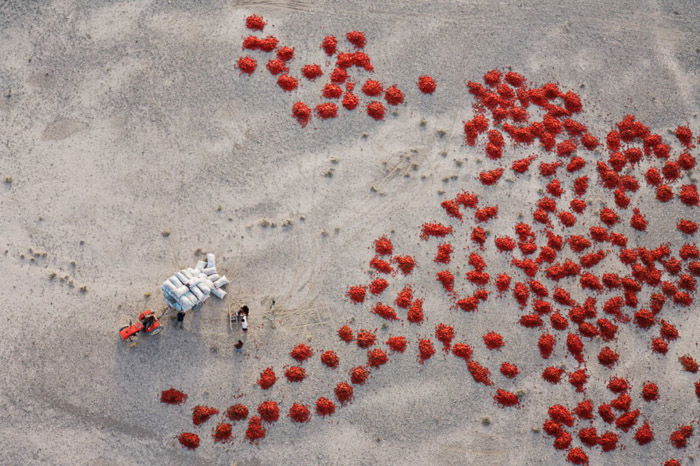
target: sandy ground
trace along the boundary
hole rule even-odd
[[[510,387],[524,389],[529,402],[517,411],[496,408],[490,391],[473,383],[459,361],[440,354],[423,366],[416,363],[414,349],[377,371],[352,403],[327,420],[315,416],[306,427],[277,422],[258,447],[243,441],[241,426],[235,428],[236,441],[227,446],[214,444],[208,436],[214,420],[197,429],[204,439],[196,453],[180,448],[175,435],[193,429],[189,414],[195,402],[226,409],[237,397],[254,406],[268,397],[288,404],[330,394],[342,374],[330,378],[317,359],[307,364],[311,377],[297,387],[281,381],[267,394],[254,385],[261,368],[291,364],[286,352],[299,341],[339,351],[345,369],[364,362],[364,354],[339,343],[334,330],[354,318],[353,327],[379,328],[382,320],[348,303],[342,294],[348,285],[365,282],[372,240],[389,233],[397,249],[429,264],[432,252],[419,246],[418,227],[423,221],[444,219],[438,202],[464,189],[481,190],[474,176],[483,153],[463,145],[462,121],[473,115],[463,81],[476,80],[489,68],[513,68],[537,83],[554,80],[582,94],[587,124],[601,135],[627,112],[665,133],[678,124],[698,125],[700,14],[690,1],[543,2],[439,1],[426,2],[318,1],[0,1],[0,11],[0,177],[12,177],[0,186],[0,228],[3,320],[0,386],[0,464],[23,464],[562,464],[565,458],[537,428],[551,402],[570,400],[572,391],[546,387],[537,374],[543,364],[533,350],[533,335],[520,329],[505,334],[510,343],[497,358],[480,346],[478,355],[493,367],[500,360],[519,357],[525,376]],[[326,61],[317,45],[324,35],[363,29],[378,78],[406,89],[407,103],[380,123],[357,113],[302,128],[288,115],[295,99],[314,100],[319,87],[304,85],[294,97],[283,93],[263,67],[251,78],[241,77],[234,66],[244,34],[243,19],[253,12],[267,17],[267,32],[298,49],[296,65]],[[645,353],[624,361],[620,370],[638,384],[650,376],[664,379],[668,392],[662,402],[647,410],[663,440],[643,450],[628,435],[614,454],[590,451],[593,464],[659,464],[674,455],[693,465],[693,448],[678,453],[666,440],[669,431],[699,405],[686,388],[692,378],[679,375],[675,354],[697,351],[700,329],[696,315],[676,321],[683,337],[666,360]],[[160,283],[175,270],[194,265],[197,250],[216,252],[219,266],[233,281],[223,303],[213,299],[179,331],[166,316],[164,333],[130,348],[118,341],[116,331],[146,307],[161,308]],[[426,298],[428,322],[421,330],[397,324],[407,337],[430,336],[435,322],[453,322],[461,339],[476,343],[483,332],[500,327],[510,311],[494,301],[472,318],[454,312],[428,272],[410,281]],[[491,199],[505,207],[494,228],[507,227],[538,198],[536,178],[513,190],[491,191]],[[245,303],[253,309],[244,354],[234,355],[224,311]],[[159,391],[173,386],[190,394],[188,404],[173,408],[159,403]],[[435,96],[422,96],[414,86],[418,74],[431,73],[440,83]],[[648,341],[633,334],[617,344],[637,348]],[[648,215],[664,218],[659,204],[648,204]],[[602,386],[590,388],[592,397],[605,392]]]

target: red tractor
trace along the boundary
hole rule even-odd
[[[139,314],[137,323],[131,323],[127,326],[120,328],[119,333],[122,341],[131,340],[136,334],[141,333],[152,335],[158,334],[163,329],[158,318],[152,310],[145,310]]]

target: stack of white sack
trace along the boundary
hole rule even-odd
[[[222,300],[226,294],[222,287],[226,286],[229,282],[225,276],[220,277],[217,273],[214,253],[208,253],[205,261],[198,261],[195,267],[184,269],[168,278],[161,287],[165,299],[172,308],[179,311],[198,310],[211,294]]]

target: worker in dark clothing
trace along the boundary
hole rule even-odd
[[[242,352],[243,342],[240,340],[238,340],[238,341],[234,346],[235,349],[238,353]]]
[[[144,331],[148,331],[148,330],[153,324],[155,320],[155,316],[151,313],[144,317],[141,321],[143,328]]]
[[[177,315],[177,319],[176,326],[180,328],[184,328],[184,322],[185,312],[183,311],[178,311]]]

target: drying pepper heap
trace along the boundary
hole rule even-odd
[[[673,389],[690,404],[700,401],[697,355],[675,353],[676,342],[683,336],[675,325],[690,317],[700,269],[700,252],[696,246],[698,191],[687,175],[697,164],[691,152],[700,141],[687,126],[675,128],[673,138],[665,138],[628,114],[605,135],[595,135],[582,120],[583,106],[579,95],[552,82],[536,87],[518,73],[490,70],[481,81],[466,81],[466,90],[474,99],[470,117],[464,123],[465,146],[482,148],[484,167],[471,185],[482,184],[479,194],[463,191],[441,202],[434,217],[416,227],[416,236],[431,252],[432,261],[421,263],[394,244],[388,235],[375,240],[367,265],[371,281],[350,286],[343,291],[351,308],[362,309],[365,327],[384,324],[407,333],[379,342],[374,331],[344,325],[338,330],[339,348],[318,352],[324,377],[337,375],[334,394],[291,404],[286,421],[304,424],[310,419],[313,405],[317,416],[330,416],[360,395],[373,372],[391,370],[391,360],[412,347],[420,364],[439,365],[434,343],[440,343],[447,357],[463,359],[465,383],[473,382],[493,394],[494,406],[507,410],[521,408],[530,402],[517,387],[526,365],[500,355],[524,339],[511,336],[518,331],[531,346],[517,349],[517,354],[543,359],[536,376],[567,395],[567,404],[552,404],[542,416],[544,437],[573,464],[587,464],[592,448],[608,454],[620,449],[646,445],[683,454],[693,440],[695,419],[679,412],[678,426],[667,432],[659,432],[649,407],[665,396],[664,380],[628,381],[624,361],[648,351],[659,364],[673,363],[679,378]],[[334,70],[326,70],[313,64],[300,70],[307,81],[328,77],[324,93],[326,99],[341,99],[338,90],[344,82],[349,111],[358,105],[349,73],[352,68],[373,72],[373,65],[363,50],[367,41],[363,33],[354,31],[345,35],[354,52],[338,52],[338,39],[327,35],[320,47],[337,61]],[[500,206],[489,199],[503,189],[505,181],[539,179],[543,189],[531,208],[516,204]],[[417,273],[426,273],[435,283],[434,296],[451,303],[454,322],[430,324],[430,308],[423,309],[426,290],[412,288]],[[271,74],[286,72],[295,50],[280,46],[275,38],[246,37],[243,49],[277,52],[277,62],[268,64]],[[257,442],[279,418],[278,404],[268,400],[261,404],[245,430],[246,439]],[[290,351],[285,383],[299,385],[309,375],[302,364],[317,353],[302,343]],[[378,98],[383,92],[388,104],[400,104],[406,97],[398,88],[367,79],[361,87],[362,94]],[[489,332],[479,336],[468,330],[495,309],[517,309],[510,318],[488,323]],[[343,367],[337,353],[366,352],[367,362],[359,367]],[[638,207],[642,198],[665,204],[665,218],[658,219]],[[513,220],[512,229],[488,236],[487,230],[497,217]],[[293,115],[304,125],[312,115],[309,106],[297,102]],[[433,77],[420,76],[419,91],[429,94],[438,91]],[[249,412],[243,404],[228,409],[229,420],[243,421]],[[329,101],[315,109],[321,118],[337,115],[337,105]],[[261,372],[259,399],[274,375],[272,367]],[[587,389],[594,385],[604,386],[606,395],[592,400]],[[263,30],[264,19],[252,17],[246,22],[251,29]],[[186,448],[197,448],[191,433],[184,433]],[[384,114],[376,104],[369,115],[382,118]],[[632,347],[616,345],[621,333]],[[164,393],[165,403],[185,401]],[[466,250],[466,257],[453,253]],[[674,458],[665,464],[680,464]]]
[[[298,101],[291,103],[291,115],[304,128],[314,115],[321,120],[333,119],[354,111],[362,104],[368,116],[376,120],[384,120],[387,110],[385,104],[394,107],[404,104],[406,99],[405,93],[395,84],[386,86],[380,81],[370,78],[375,71],[370,57],[365,51],[367,39],[362,31],[349,31],[340,42],[347,49],[339,49],[339,39],[332,35],[325,36],[319,45],[329,59],[324,66],[314,63],[294,65],[293,63],[298,54],[294,47],[282,45],[276,37],[271,35],[265,36],[249,35],[242,40],[242,50],[250,55],[239,56],[235,65],[242,75],[247,75],[252,78],[258,68],[258,60],[264,60],[270,57],[266,64],[266,68],[283,92],[293,93],[301,86],[312,86],[319,89],[319,96],[322,100],[313,107],[304,102]],[[438,85],[432,77],[425,75],[417,78],[415,85],[423,94],[433,94]],[[262,31],[267,23],[261,17],[261,22],[252,27],[250,22],[246,21],[247,27],[253,31]],[[360,81],[359,93],[355,91],[355,86]]]

